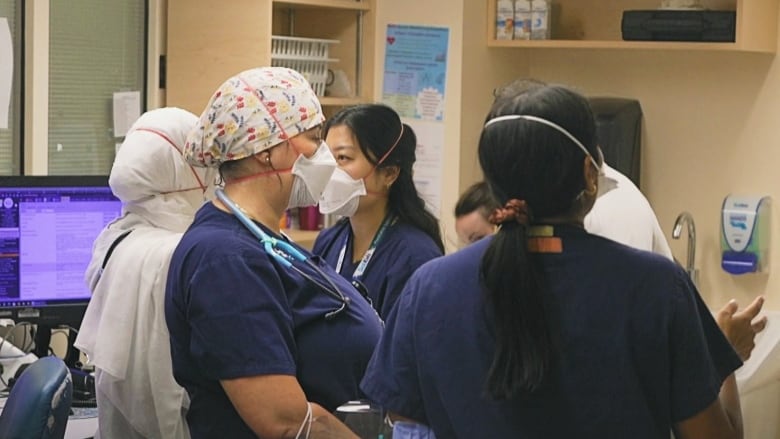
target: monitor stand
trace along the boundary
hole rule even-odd
[[[81,369],[80,358],[80,352],[74,345],[77,334],[74,330],[65,327],[62,329],[68,329],[68,340],[66,356],[63,360],[71,372],[73,383],[73,394],[72,407],[96,407],[95,383],[94,377]],[[39,358],[45,357],[50,355],[50,347],[52,330],[56,328],[50,325],[38,324],[35,336],[35,348],[32,352]]]
[[[52,327],[47,325],[41,324],[36,325],[35,337],[34,342],[35,342],[35,346],[32,352],[39,358],[42,358],[48,356],[50,347]]]

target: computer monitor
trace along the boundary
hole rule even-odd
[[[13,319],[16,323],[27,322],[38,325],[38,330],[64,326],[79,328],[91,295],[84,279],[85,270],[91,258],[93,242],[105,225],[121,214],[121,202],[112,194],[106,176],[0,176],[0,318]],[[42,339],[46,346],[37,346],[39,356],[48,351],[48,339]]]

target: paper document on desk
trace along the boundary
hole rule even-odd
[[[768,317],[767,327],[760,333],[756,335],[755,341],[756,345],[749,358],[740,369],[734,373],[737,381],[740,395],[745,395],[753,391],[764,387],[774,381],[780,380],[780,311],[765,311],[761,313]]]

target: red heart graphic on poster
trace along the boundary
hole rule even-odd
[[[389,36],[388,38],[387,36],[387,41],[390,45],[394,44],[394,43],[396,39],[395,37]]]

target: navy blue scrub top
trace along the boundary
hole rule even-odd
[[[174,377],[190,394],[191,404],[187,417],[192,438],[247,438],[255,436],[239,416],[220,385],[220,380],[271,374],[295,375],[310,402],[316,402],[331,412],[349,400],[360,398],[359,382],[382,329],[378,315],[358,292],[318,257],[313,258],[319,267],[351,301],[343,312],[330,320],[323,318],[326,313],[338,308],[341,302],[296,272],[281,265],[264,251],[258,239],[233,216],[208,203],[201,208],[173,254],[166,288],[165,311],[170,336]],[[305,264],[295,263],[308,275],[327,285],[321,275]],[[273,237],[272,231],[263,229]]]
[[[422,231],[405,223],[395,221],[386,231],[379,242],[365,272],[360,279],[375,308],[382,318],[386,318],[411,275],[415,270],[426,262],[442,255],[434,240]],[[340,273],[346,279],[351,281],[353,274],[359,263],[352,262],[355,259],[360,260],[364,255],[353,256],[352,243],[352,233],[349,221],[342,220],[333,226],[320,232],[315,242],[312,253],[320,256],[333,267],[337,267],[340,253],[345,243],[349,239]]]
[[[555,234],[562,239],[563,253],[539,254],[549,282],[553,309],[550,326],[557,329],[561,348],[553,372],[539,391],[500,403],[486,396],[486,377],[493,358],[494,336],[478,281],[480,259],[493,238],[485,239],[453,254],[424,265],[413,275],[386,323],[386,328],[361,385],[370,399],[392,411],[431,426],[438,438],[669,438],[672,424],[692,417],[716,401],[722,381],[742,364],[684,271],[670,261],[652,253],[636,250],[572,227],[556,226]]]

